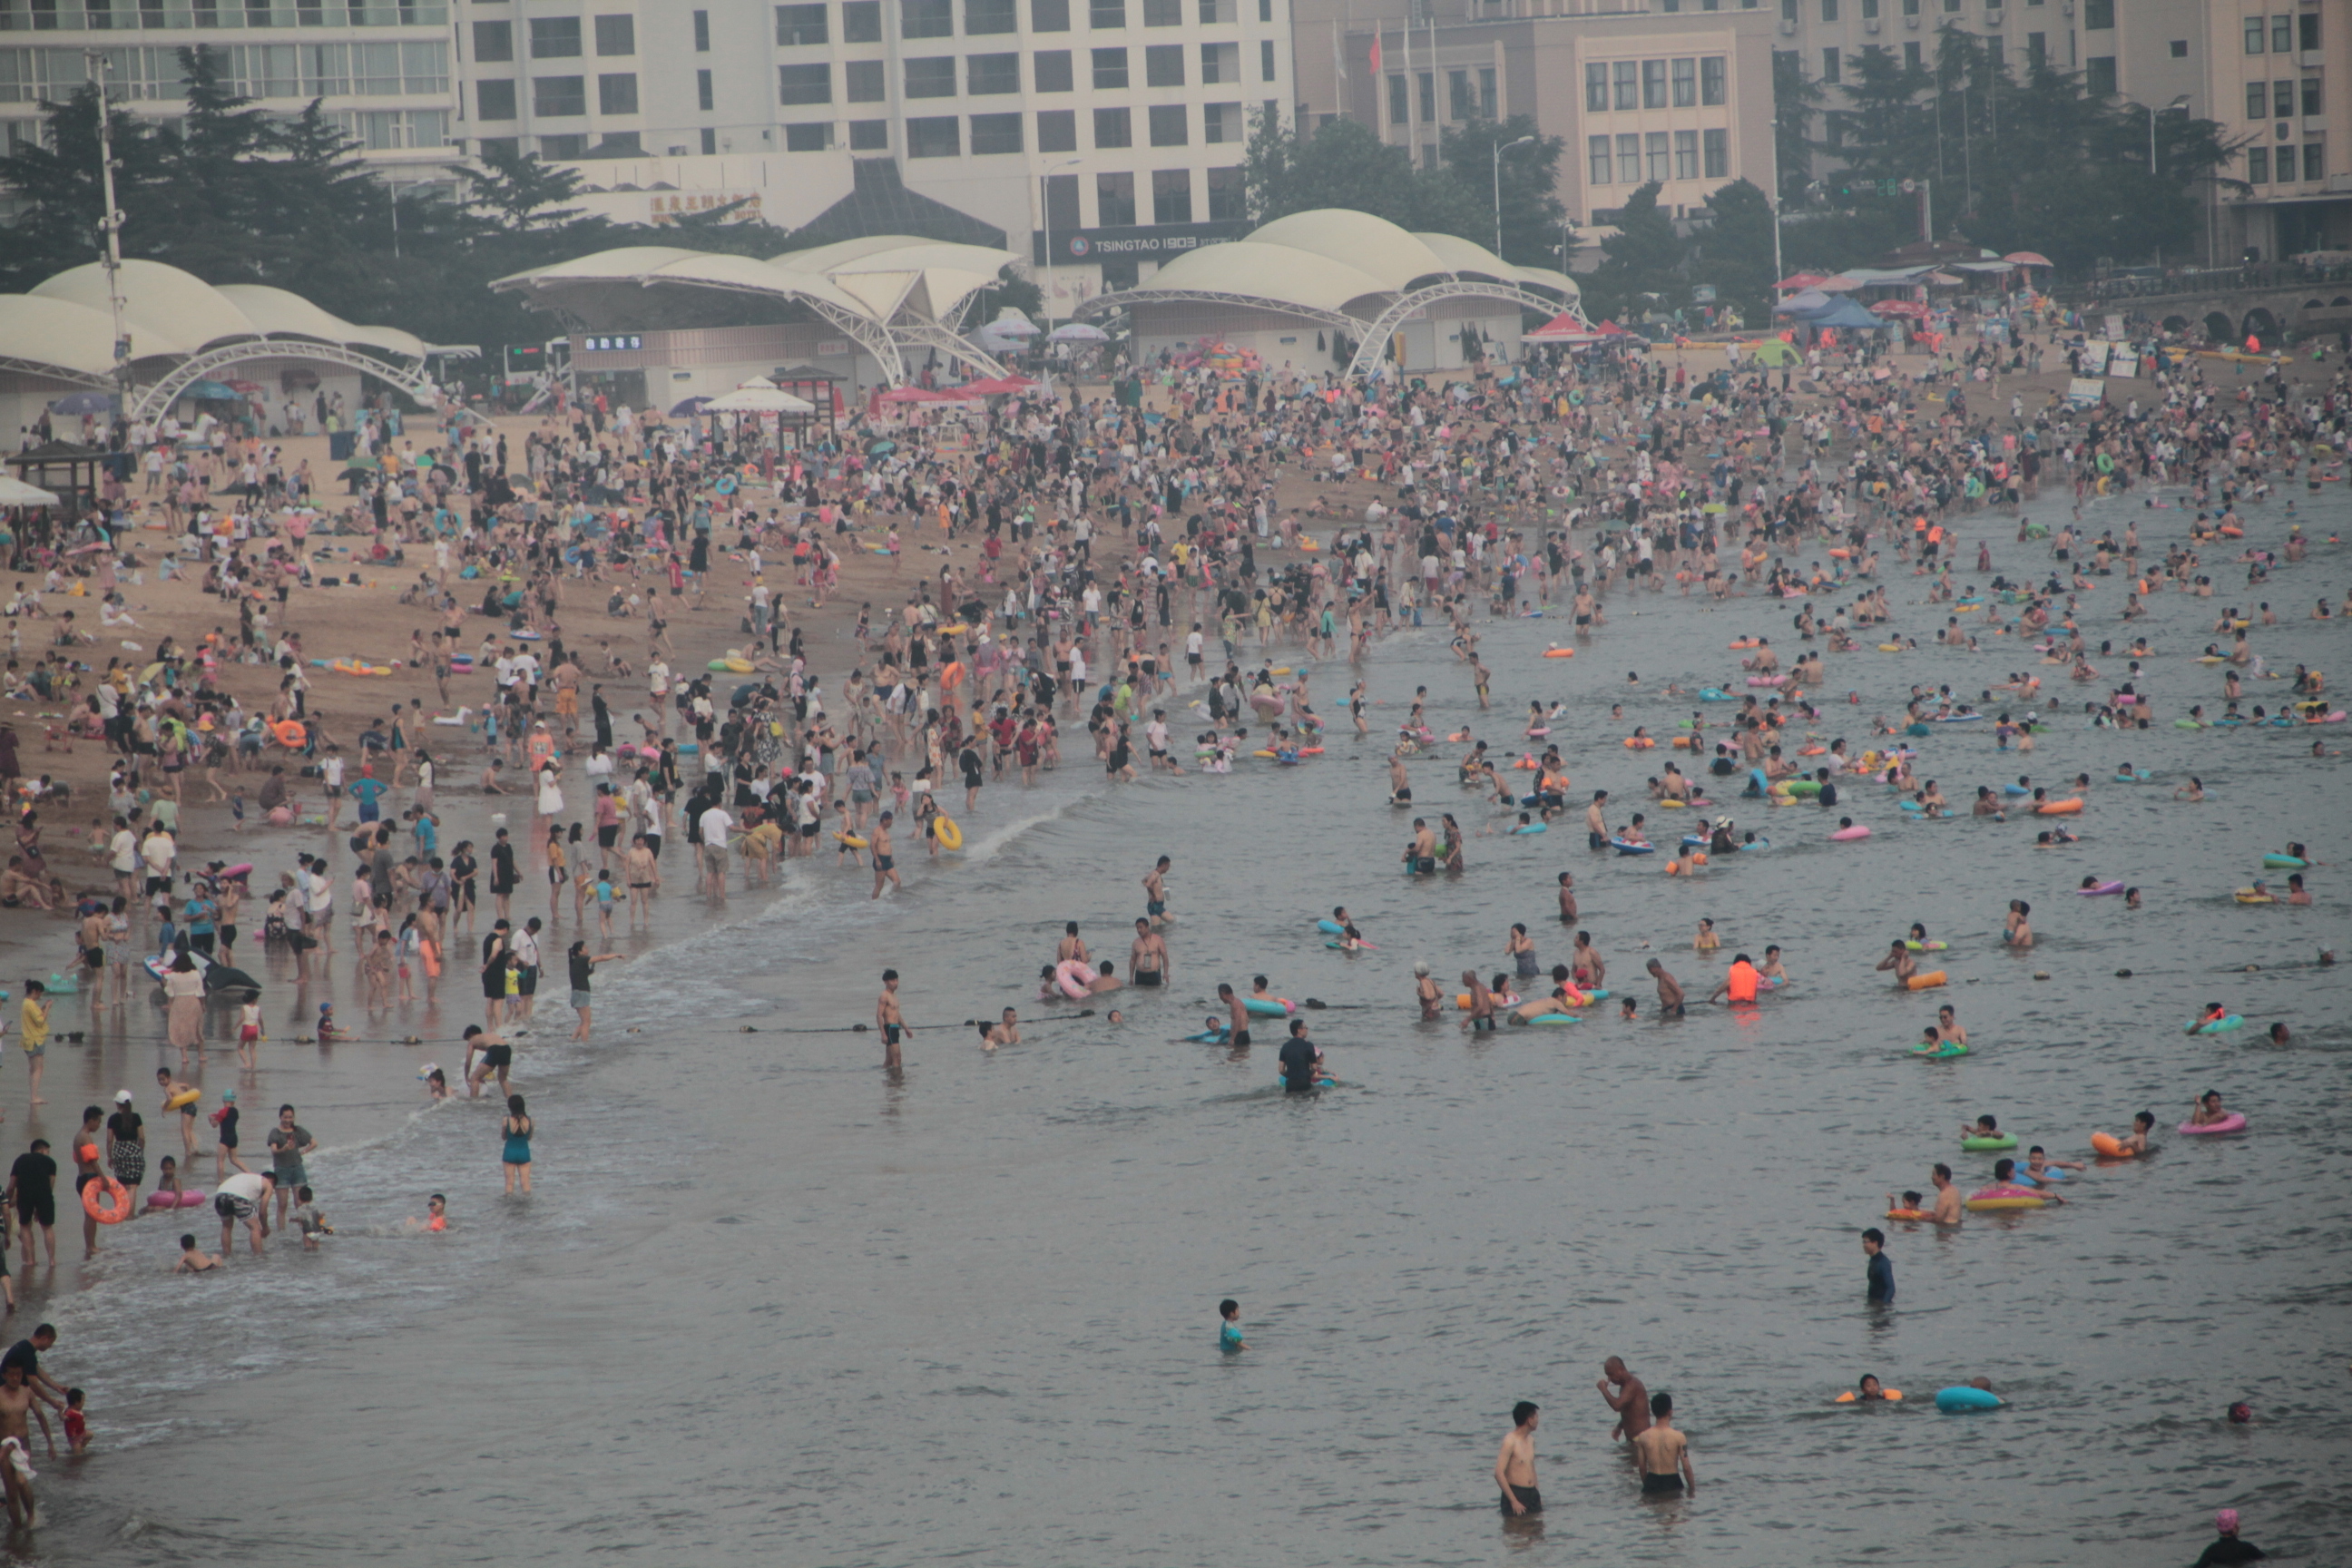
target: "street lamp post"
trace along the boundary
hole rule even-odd
[[[113,337],[113,382],[122,412],[127,416],[131,384],[131,344],[124,323],[125,305],[120,278],[121,263],[120,232],[128,216],[118,207],[114,177],[115,163],[110,135],[110,106],[106,87],[110,63],[104,50],[85,49],[84,54],[89,78],[97,89],[97,125],[104,211],[100,226],[105,236],[106,254],[102,264],[108,282]]]
[[[1043,304],[1048,335],[1053,328],[1053,252],[1051,230],[1050,181],[1054,174],[1075,166],[1083,162],[1083,158],[1072,158],[1051,167],[1040,176],[1041,203],[1045,259],[1045,284]]]
[[[1496,143],[1492,150],[1493,195],[1495,209],[1495,252],[1499,258],[1501,250],[1502,227],[1499,200],[1499,161],[1501,153],[1532,142],[1537,137],[1528,134],[1507,143]]]
[[[2152,178],[2157,173],[2156,118],[2158,113],[2186,109],[2191,101],[2187,94],[2179,95],[2160,110],[2156,105],[2145,106],[2148,121],[2149,167]]]

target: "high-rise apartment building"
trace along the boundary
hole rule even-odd
[[[103,50],[108,65],[108,91],[117,104],[135,114],[169,121],[178,116],[186,92],[178,51],[199,47],[217,53],[236,89],[273,111],[291,115],[317,99],[330,118],[360,142],[367,163],[398,184],[455,184],[448,170],[455,98],[449,6],[437,0],[410,4],[388,0],[0,0],[0,145],[15,146],[40,136],[40,103],[63,100],[90,77],[86,50]]]

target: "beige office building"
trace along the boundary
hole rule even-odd
[[[1530,114],[1542,132],[1565,141],[1556,191],[1575,223],[1604,226],[1632,191],[1652,179],[1661,183],[1660,205],[1679,216],[1703,205],[1710,193],[1740,177],[1769,191],[1772,182],[1771,14],[1728,0],[1724,9],[1598,9],[1588,0],[1297,0],[1292,53],[1297,69],[1297,100],[1307,122],[1344,114],[1373,128],[1391,144],[1411,147],[1422,166],[1433,166],[1443,130],[1479,119]]]
[[[2315,249],[2352,248],[2352,2],[2335,0],[1777,0],[1775,47],[1794,52],[1807,76],[1827,86],[1832,108],[1851,57],[1871,47],[1890,49],[1916,62],[1935,59],[1937,30],[1951,26],[1982,37],[2020,74],[2036,60],[2082,74],[2088,87],[2156,113],[2189,112],[2219,121],[2231,142],[2245,142],[2228,173],[2250,192],[2207,185],[2201,246],[2213,264],[2227,265],[2246,258],[2268,261]],[[1654,5],[1696,6],[1702,0],[1651,0]]]

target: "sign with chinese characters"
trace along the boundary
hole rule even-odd
[[[581,353],[625,351],[641,351],[643,347],[642,334],[629,333],[583,336],[579,341]]]
[[[722,222],[750,222],[762,219],[761,196],[758,192],[680,192],[677,193],[656,193],[650,195],[650,220],[656,225],[673,224],[681,217],[732,207]]]

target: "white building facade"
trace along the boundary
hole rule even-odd
[[[793,3],[659,6],[613,0],[459,0],[456,12],[460,102],[457,139],[469,153],[488,142],[583,163],[601,209],[641,220],[753,197],[766,220],[789,228],[808,222],[852,190],[855,160],[894,160],[905,187],[1001,229],[1013,247],[1041,266],[1051,250],[1057,316],[1099,289],[1148,275],[1154,260],[1242,230],[1242,162],[1252,111],[1285,112],[1291,77],[1288,0],[797,0]]]

